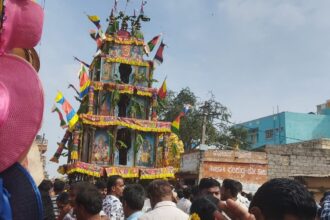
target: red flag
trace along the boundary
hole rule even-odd
[[[159,48],[158,49],[154,58],[154,62],[158,63],[158,65],[162,63],[163,61],[163,52],[165,45],[163,42],[164,41],[162,41]]]

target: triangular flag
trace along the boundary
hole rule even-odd
[[[180,125],[180,120],[181,118],[184,114],[181,112],[172,123],[171,126],[171,131],[176,134],[179,135]]]
[[[100,20],[99,16],[93,15],[87,15],[90,21],[94,23],[94,24],[99,30],[101,28],[100,21]]]
[[[160,99],[164,99],[166,97],[167,93],[166,78],[165,78],[163,82],[161,87],[159,88],[158,92],[158,96]]]
[[[150,53],[152,51],[159,41],[161,36],[161,34],[157,36],[156,36],[151,40],[147,43],[147,45],[149,49]]]
[[[88,94],[90,84],[90,80],[88,76],[87,71],[84,65],[82,65],[81,68],[79,76],[80,82],[80,98],[82,98],[86,95]]]
[[[60,110],[54,105],[52,108],[52,113],[57,112],[60,120],[60,125],[62,128],[66,128],[67,126],[67,125]]]
[[[58,92],[55,99],[56,102],[62,105],[62,109],[66,115],[66,118],[69,125],[69,128],[72,128],[77,122],[79,118],[78,116],[68,101],[64,98],[63,94],[59,91]]]
[[[163,52],[165,45],[163,42],[164,41],[162,41],[158,49],[154,58],[154,63],[155,61],[158,65],[161,64],[163,61]]]

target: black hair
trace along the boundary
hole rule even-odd
[[[63,191],[65,187],[65,182],[59,179],[55,179],[53,186],[54,186],[54,191],[55,193],[59,193]]]
[[[87,213],[94,215],[99,213],[102,209],[102,196],[99,192],[97,188],[93,185],[89,183],[85,183],[84,188],[80,188],[79,186],[77,194],[75,201],[77,206],[81,205],[82,206],[83,206]]]
[[[111,188],[114,186],[116,186],[118,178],[119,179],[124,179],[119,175],[112,175],[114,176],[110,176],[108,179],[107,186],[108,191],[111,192]]]
[[[67,192],[63,192],[61,193],[57,196],[56,201],[61,203],[64,204],[68,204],[69,202],[69,194]]]
[[[41,180],[43,181],[39,184],[38,189],[43,192],[48,192],[53,186],[52,182],[49,180]]]
[[[98,189],[102,189],[107,188],[107,185],[105,181],[100,179],[96,181],[95,185]]]
[[[286,214],[292,215],[302,220],[312,220],[315,218],[317,209],[316,204],[313,198],[304,185],[296,181],[290,179],[280,178],[269,180],[269,181],[265,183],[258,189],[253,198],[250,205],[250,209],[253,207],[259,207],[265,219],[270,220],[282,220]]]
[[[168,181],[164,180],[157,179],[159,180],[153,180],[148,186],[148,194],[149,198],[161,199],[162,198],[166,196],[172,196],[172,188]]]
[[[130,209],[135,210],[140,210],[143,208],[145,199],[145,192],[143,187],[139,184],[132,184],[127,186],[126,186],[123,192],[123,198],[122,196],[123,201],[127,204]]]
[[[212,178],[202,178],[199,183],[199,187],[198,185],[199,191],[205,190],[203,189],[208,189],[214,187],[219,187],[220,189],[220,183],[216,180]]]
[[[187,188],[184,188],[183,191],[183,197],[187,199],[190,199],[191,195],[191,190],[188,186]]]
[[[218,206],[219,200],[213,196],[211,195],[208,195],[195,199],[190,208],[190,214],[196,213],[197,214],[198,214],[201,220],[214,220],[214,212],[218,210]]]
[[[177,191],[176,189],[177,197],[180,199],[184,197],[183,192],[183,190],[182,189],[178,189]]]
[[[222,183],[222,187],[223,187],[228,190],[229,190],[232,197],[237,197],[239,190],[239,185],[237,181],[230,179],[224,179]]]
[[[239,193],[242,193],[243,189],[243,187],[242,183],[236,180],[235,181],[235,182],[237,186],[236,186],[238,190]]]

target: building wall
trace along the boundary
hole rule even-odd
[[[294,143],[302,141],[323,138],[330,138],[330,116],[326,115],[319,115],[309,114],[297,113],[285,112],[285,127],[287,139],[286,137],[286,143]]]
[[[267,161],[267,157],[266,153],[262,152],[241,151],[219,150],[208,150],[203,152],[199,172],[199,179],[206,177],[211,177],[217,179],[221,184],[224,179],[230,178],[238,180],[242,183],[244,191],[249,192],[255,193],[258,188],[267,180],[267,172],[268,168]]]
[[[256,148],[261,146],[273,144],[284,144],[286,143],[285,134],[285,113],[283,112],[281,113],[272,115],[239,124],[238,126],[242,125],[244,127],[248,129],[249,133],[248,141],[252,143],[252,148]],[[256,128],[257,130],[257,138],[252,138],[252,133],[254,133]]]
[[[266,145],[277,145],[293,143],[310,140],[322,138],[330,138],[330,115],[320,115],[301,113],[284,112],[277,114],[239,124],[245,127],[249,130],[249,140],[252,144],[252,148],[257,148]],[[254,129],[258,129],[258,135],[257,142],[253,142],[252,133],[256,130]]]
[[[280,147],[278,145],[268,146],[265,148],[267,154],[268,160],[268,179],[282,177],[289,178],[293,178],[293,176],[302,175],[329,175],[330,171],[330,140],[322,139],[318,139],[320,140],[315,140],[303,142],[284,145]]]

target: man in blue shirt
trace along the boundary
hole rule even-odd
[[[123,205],[123,209],[126,220],[136,220],[143,214],[142,209],[144,205],[145,197],[145,192],[142,186],[138,184],[133,184],[126,186],[123,192],[123,198],[122,196]]]

